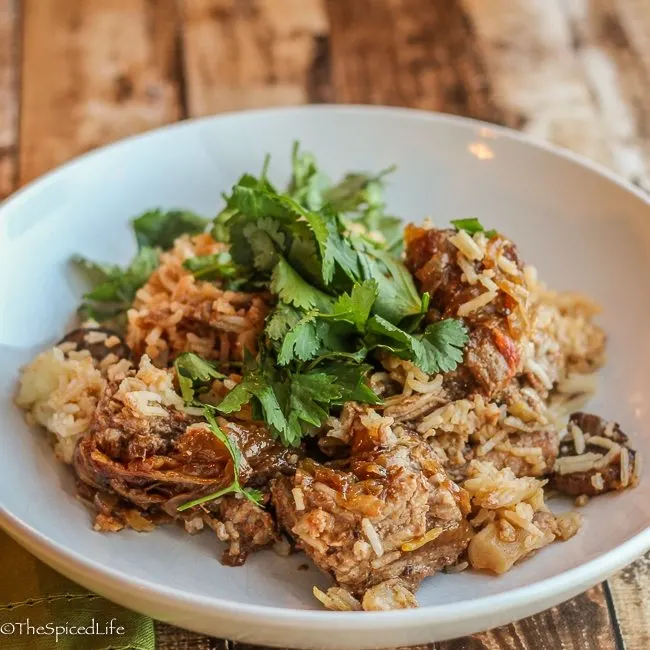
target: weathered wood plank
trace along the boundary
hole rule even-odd
[[[420,0],[328,0],[327,4],[331,27],[331,61],[336,101],[345,102],[399,105],[449,112],[499,122],[506,118],[496,104],[481,53],[477,48],[473,27],[459,3],[450,1]]]
[[[608,583],[621,633],[625,646],[625,650],[647,650],[650,646],[650,553],[643,558],[631,565],[611,578]]]
[[[617,13],[618,0],[578,0],[564,6],[570,21],[575,50],[584,72],[585,79],[599,112],[603,134],[610,151],[609,166],[625,177],[649,188],[648,162],[650,158],[650,137],[647,132],[650,125],[650,70],[646,69],[628,34],[628,28],[634,29],[630,23],[625,29]]]
[[[622,27],[633,49],[635,60],[641,63],[646,73],[646,84],[650,83],[650,16],[646,0],[613,0],[613,8],[615,16]]]
[[[163,0],[153,3],[146,0],[24,0],[23,5],[23,42],[19,181],[24,183],[75,155],[111,141],[176,120],[181,116],[176,61],[176,6],[174,0]]]
[[[559,606],[509,625],[469,637],[435,645],[436,650],[504,650],[508,649],[533,650],[615,650],[616,646],[615,635],[609,617],[602,584]]]
[[[563,0],[548,0],[544,2],[532,2],[528,0],[461,0],[473,23],[478,42],[485,56],[485,64],[494,88],[494,93],[506,115],[506,125],[519,127],[538,138],[550,141],[580,152],[605,164],[611,164],[610,152],[597,106],[586,81],[582,66],[575,52],[570,20],[566,13]]]
[[[239,2],[228,0],[187,0],[184,4],[184,43],[188,109],[192,116],[259,107],[329,101],[329,72],[327,66],[327,23],[321,0],[250,0]]]
[[[187,631],[161,622],[155,622],[156,642],[156,646],[157,650],[234,650],[234,643]]]
[[[16,166],[18,131],[18,96],[17,89],[18,81],[17,77],[18,59],[18,10],[16,0],[0,0],[0,201],[14,189],[16,177]]]

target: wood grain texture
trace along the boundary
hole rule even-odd
[[[156,650],[235,650],[235,643],[206,636],[185,630],[156,621],[155,623],[156,645]]]
[[[581,64],[575,53],[570,21],[565,10],[565,0],[546,0],[542,2],[527,0],[461,0],[472,21],[494,88],[494,94],[506,115],[506,125],[522,128],[535,137],[553,142],[577,151],[606,164],[610,162],[607,142],[594,98],[589,90]]]
[[[470,637],[453,641],[435,644],[436,650],[576,650],[616,650],[616,641],[614,631],[609,618],[603,587],[598,586],[559,606],[512,624]]]
[[[586,81],[598,110],[603,136],[606,140],[609,151],[608,165],[623,176],[649,189],[648,163],[650,159],[650,133],[650,77],[618,15],[616,0],[575,0],[567,7],[576,53],[582,65]]]
[[[18,42],[19,34],[17,0],[0,0],[0,200],[7,196],[14,188],[16,177],[16,169],[18,130]]]
[[[184,38],[188,112],[194,116],[258,107],[328,101],[330,97],[326,45],[327,23],[321,0],[185,0],[184,6]]]
[[[632,17],[635,0],[549,0],[542,2],[527,0],[461,0],[471,19],[494,87],[494,96],[506,116],[506,125],[520,127],[535,137],[564,146],[606,165],[632,181],[650,189],[648,162],[650,158],[650,143],[648,139],[650,87],[650,19],[646,8]],[[640,47],[649,53],[647,58],[636,55]],[[622,5],[627,6],[623,21],[618,14]]]
[[[145,0],[23,0],[23,41],[19,180],[24,183],[75,155],[111,141],[181,118],[177,72],[177,21],[175,0],[152,2]]]
[[[608,582],[613,601],[616,616],[625,646],[625,650],[648,650],[650,646],[650,553],[611,578]]]
[[[343,102],[400,105],[442,111],[503,123],[505,117],[494,100],[491,84],[481,53],[477,48],[473,27],[459,3],[453,0],[328,0],[327,4],[331,27],[331,60],[334,90],[337,101]]]

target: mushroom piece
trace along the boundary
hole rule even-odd
[[[121,359],[132,359],[132,354],[131,350],[119,333],[108,328],[98,327],[92,328],[81,328],[73,330],[64,336],[56,345],[61,345],[65,343],[74,343],[77,350],[88,350],[95,360],[100,361],[110,354],[114,354]],[[114,342],[117,337],[118,341]]]

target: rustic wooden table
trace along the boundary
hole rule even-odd
[[[604,163],[632,181],[650,189],[650,0],[22,0],[0,0],[0,197],[76,155],[124,136],[185,118],[245,108],[314,102],[339,102],[399,105],[449,112],[504,124],[559,144]],[[623,648],[641,650],[650,649],[650,560],[648,556],[601,585],[564,604],[529,619],[473,637],[434,645],[438,649],[515,648],[538,650]],[[200,636],[161,624],[157,627],[159,649],[251,647]]]

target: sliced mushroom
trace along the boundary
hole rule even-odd
[[[121,359],[132,359],[132,354],[131,350],[122,337],[116,332],[108,328],[99,327],[95,328],[81,328],[73,330],[64,336],[57,344],[72,343],[76,344],[78,350],[88,350],[93,358],[100,361],[110,354],[114,354]],[[114,342],[116,337],[119,340],[112,345],[107,345],[107,342]]]

